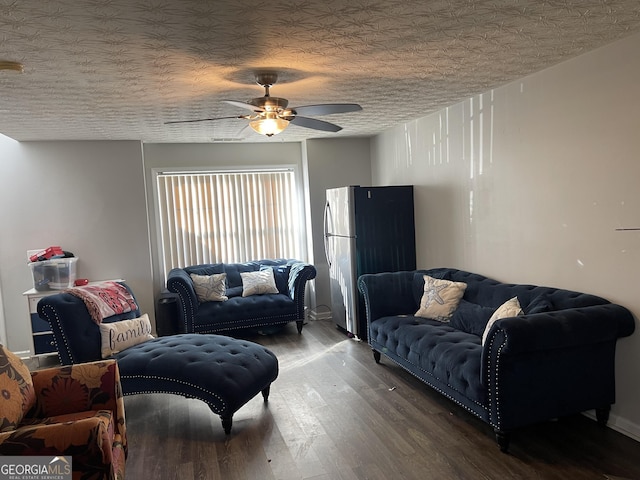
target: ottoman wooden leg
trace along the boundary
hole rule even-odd
[[[266,403],[268,402],[268,398],[270,391],[270,385],[263,390],[262,391],[262,395],[264,399],[265,404]]]

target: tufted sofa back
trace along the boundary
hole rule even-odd
[[[423,292],[423,275],[426,274],[433,277],[459,282],[463,282],[467,284],[463,299],[469,302],[489,307],[497,308],[509,299],[517,296],[520,303],[526,312],[528,306],[535,300],[543,298],[551,304],[551,310],[558,310],[596,305],[610,304],[610,302],[603,298],[594,295],[555,288],[522,284],[507,284],[473,273],[451,268],[436,268],[434,269],[416,271],[413,290],[417,308]]]
[[[227,273],[227,284],[229,288],[237,287],[242,285],[241,273],[261,270],[261,266],[272,266],[270,267],[286,266],[298,261],[297,260],[283,259],[272,260],[267,259],[263,260],[259,260],[242,263],[227,263],[205,264],[184,267],[183,270],[189,274],[206,275],[210,275],[223,273]]]

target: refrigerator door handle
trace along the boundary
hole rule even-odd
[[[330,207],[329,202],[326,202],[324,212],[324,220],[323,218],[324,226],[324,245],[325,255],[329,268],[331,268],[332,263],[330,259],[329,252],[329,246],[328,244],[330,235],[328,231],[328,222],[330,215]]]

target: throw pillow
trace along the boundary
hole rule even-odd
[[[225,301],[229,298],[225,295],[226,289],[226,273],[220,273],[222,274],[205,275],[189,274],[193,282],[195,291],[199,302],[216,301]]]
[[[445,280],[451,280],[450,275],[448,271],[442,271],[442,269],[433,269],[431,270],[416,270],[413,277],[412,286],[412,290],[414,299],[416,305],[420,305],[421,299],[424,292],[424,283],[425,285],[424,275],[428,275],[434,278]]]
[[[547,294],[541,294],[533,298],[525,310],[527,314],[533,314],[547,312],[554,310],[553,304],[551,300]]]
[[[229,299],[234,297],[238,297],[242,296],[243,288],[242,286],[238,286],[236,287],[231,287],[226,289],[226,293],[225,294]]]
[[[291,267],[290,265],[282,266],[276,266],[272,267],[262,265],[260,270],[272,269],[274,274],[275,281],[276,287],[279,293],[288,294],[288,287],[289,275]]]
[[[462,300],[453,314],[450,322],[450,326],[459,330],[482,337],[486,324],[494,312],[495,308],[483,306]]]
[[[245,297],[253,295],[278,293],[278,290],[276,286],[272,267],[267,269],[250,272],[242,272],[241,275],[243,286],[243,291],[242,296]]]
[[[0,345],[0,405],[2,406],[0,417],[0,432],[4,432],[14,430],[20,423],[26,414],[35,404],[36,398],[31,375],[28,368],[17,355]]]
[[[434,278],[424,274],[424,287],[419,309],[414,316],[423,317],[445,322],[449,321],[454,312],[457,308],[467,286],[465,282],[457,282]]]
[[[486,326],[482,336],[482,343],[484,346],[490,329],[495,322],[500,319],[505,318],[515,317],[524,313],[520,305],[519,301],[517,297],[514,297],[502,304],[494,313],[489,320]]]
[[[154,338],[151,334],[152,329],[148,315],[145,314],[138,318],[108,323],[101,323],[99,326],[101,334],[101,352],[102,358],[107,358],[128,348],[141,343],[145,342]]]

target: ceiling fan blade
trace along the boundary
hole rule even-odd
[[[306,117],[296,116],[289,122],[295,125],[312,129],[331,132],[337,132],[343,129],[339,126],[325,121]]]
[[[250,103],[243,102],[232,100],[221,100],[224,102],[240,108],[243,108],[251,110],[255,112],[260,112],[264,111],[264,109],[260,107]]]
[[[312,105],[296,107],[291,109],[299,115],[306,115],[317,116],[341,113],[353,112],[362,110],[361,106],[357,104],[320,104],[316,105]]]
[[[207,121],[211,121],[227,119],[246,119],[249,117],[247,116],[229,116],[227,117],[206,118],[202,119],[184,120],[174,121],[170,121],[164,122],[165,125],[169,124],[188,123],[193,123]]]
[[[248,132],[249,128],[250,130],[250,125],[247,123],[240,129],[236,135],[237,137],[244,138]]]

